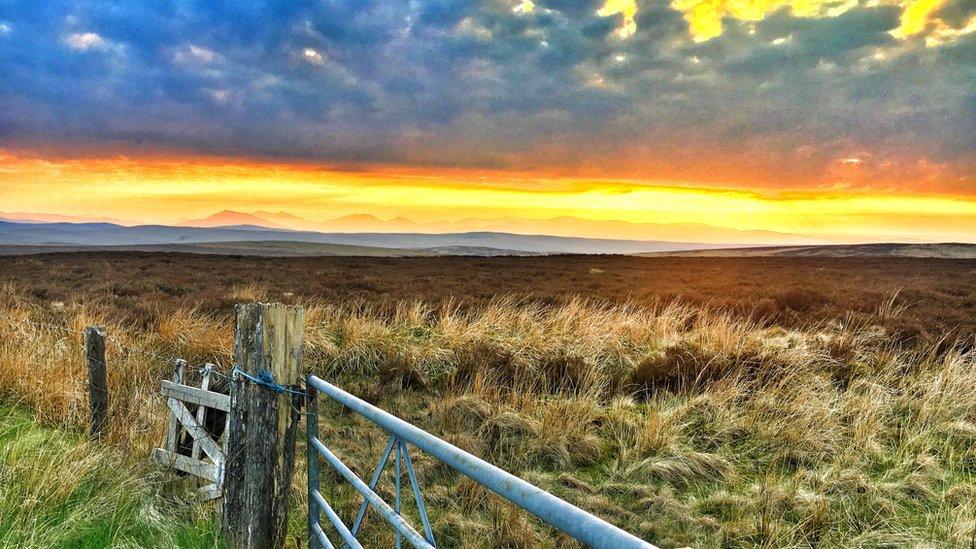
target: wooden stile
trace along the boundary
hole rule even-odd
[[[199,489],[204,501],[218,498],[223,495],[227,432],[225,427],[223,447],[203,429],[207,408],[228,412],[230,408],[230,398],[226,395],[209,391],[209,384],[214,365],[207,364],[203,370],[203,379],[200,389],[183,384],[187,361],[176,359],[172,381],[162,381],[161,393],[166,399],[167,407],[170,411],[168,428],[164,448],[155,448],[150,457],[156,463],[206,480],[208,484]],[[193,440],[191,455],[186,456],[179,453],[180,438],[185,430]],[[185,403],[197,405],[196,415],[190,412]]]
[[[181,401],[213,409],[224,411],[229,411],[230,407],[230,396],[205,390],[201,388],[197,388],[167,381],[163,381],[161,391],[163,396],[169,398],[174,398]],[[202,424],[202,420],[198,420],[198,424]]]
[[[182,425],[186,431],[207,455],[219,468],[222,464],[224,459],[223,453],[219,447],[210,437],[201,426],[197,424],[196,420],[186,407],[184,403],[174,398],[169,398],[167,404],[173,414]]]
[[[196,459],[162,449],[157,448],[152,451],[151,459],[155,462],[166,467],[174,468],[189,474],[207,479],[215,482],[219,481],[218,468],[212,464]]]

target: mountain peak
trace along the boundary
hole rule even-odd
[[[205,218],[188,220],[179,224],[179,226],[208,228],[217,227],[235,226],[248,225],[269,228],[282,229],[287,228],[285,227],[253,214],[229,210],[224,210]]]
[[[349,215],[343,216],[332,220],[333,222],[338,221],[361,221],[376,222],[380,222],[381,220],[375,216],[371,214],[351,214]]]

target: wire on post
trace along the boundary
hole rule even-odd
[[[249,374],[243,371],[239,366],[235,365],[231,375],[238,375],[257,385],[263,386],[277,393],[284,394],[291,394],[301,396],[307,398],[311,395],[307,392],[291,387],[286,386],[276,382],[271,372],[267,370],[260,370],[256,376]]]

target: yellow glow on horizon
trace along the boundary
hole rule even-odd
[[[456,221],[466,218],[519,218],[539,221],[567,215],[593,221],[674,224],[699,223],[741,230],[766,230],[813,236],[827,236],[847,241],[869,238],[976,241],[976,197],[963,197],[810,190],[772,193],[617,180],[562,178],[496,173],[379,168],[366,171],[343,171],[307,165],[208,159],[84,159],[50,160],[0,154],[0,212],[38,212],[108,217],[144,223],[174,223],[228,209],[248,212],[281,210],[319,222],[345,215],[367,213],[388,218],[401,216],[421,222]]]

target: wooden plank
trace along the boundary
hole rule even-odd
[[[156,463],[165,467],[175,468],[188,474],[216,481],[218,480],[219,470],[215,465],[198,460],[162,449],[156,447],[151,454],[151,460]]]
[[[169,407],[186,430],[195,440],[199,442],[202,449],[215,464],[220,467],[224,461],[224,454],[220,448],[200,426],[196,423],[195,419],[183,403],[173,398],[169,398],[167,403]]]
[[[104,437],[108,428],[109,394],[105,353],[105,344],[106,334],[103,328],[96,326],[89,326],[84,330],[86,356],[88,365],[88,380],[91,417],[90,430],[91,437],[98,440]]]
[[[178,449],[178,440],[180,435],[181,429],[180,425],[172,411],[169,415],[169,420],[166,440],[164,445],[165,449],[171,452],[176,452]],[[182,359],[176,359],[174,363],[174,370],[172,378],[172,383],[177,384],[181,383],[185,371],[186,361]]]
[[[231,418],[227,468],[225,474],[224,512],[228,547],[232,549],[278,548],[284,545],[296,440],[300,422],[301,397],[292,394],[280,393],[266,386],[246,380],[240,375],[235,375],[231,387]],[[237,306],[234,346],[234,362],[241,370],[251,376],[270,375],[276,383],[286,386],[296,386],[300,381],[300,367],[304,321],[304,308],[284,305],[252,303]]]
[[[224,451],[225,456],[228,455],[230,434],[230,427],[231,415],[229,412],[226,414],[224,430],[221,437],[222,447]]]
[[[230,411],[230,396],[218,393],[163,380],[161,392],[163,396],[176,399],[185,402],[223,411]]]
[[[213,368],[213,364],[205,364],[203,371],[201,385],[200,389],[204,391],[208,391]],[[196,413],[196,420],[199,425],[205,428],[206,426],[205,420],[207,407],[205,406],[198,406]],[[199,442],[194,440],[191,452],[191,457],[195,459],[199,459],[201,450]]]
[[[222,497],[223,493],[222,487],[220,485],[218,480],[217,482],[203,486],[199,490],[202,501],[210,501]]]

